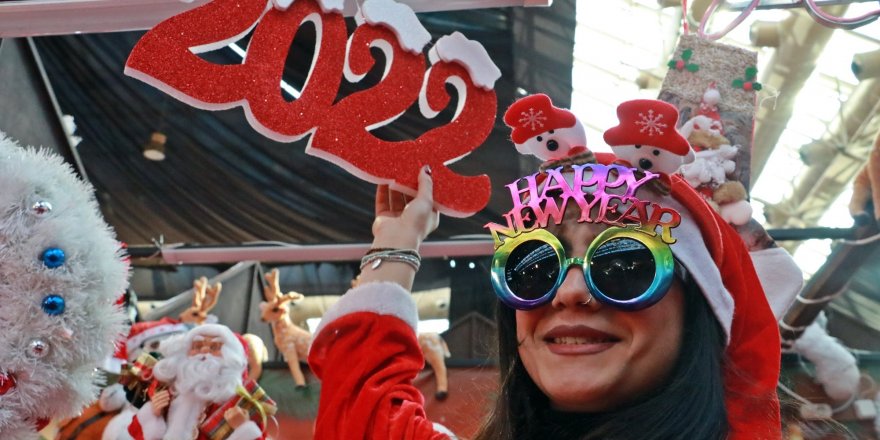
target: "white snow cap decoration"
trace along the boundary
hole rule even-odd
[[[327,13],[332,12],[343,12],[345,0],[317,0],[323,12]],[[276,10],[285,11],[293,4],[295,0],[271,0]]]
[[[418,19],[414,11],[407,5],[391,0],[366,0],[355,17],[357,24],[361,25],[365,22],[371,25],[379,25],[386,26],[394,32],[400,45],[404,50],[419,55],[431,40],[431,36]]]
[[[95,367],[114,350],[115,341],[121,336],[125,316],[115,303],[128,285],[128,266],[120,252],[120,245],[102,218],[91,187],[76,176],[71,167],[56,155],[30,148],[23,148],[0,132],[0,322],[4,323],[0,343],[0,439],[37,439],[36,427],[41,419],[72,417],[97,397]]]
[[[71,146],[75,147],[82,141],[81,137],[75,135],[76,127],[75,121],[73,116],[65,114],[66,115],[62,115],[62,124]]]
[[[441,37],[428,53],[429,61],[434,64],[441,60],[445,62],[457,62],[466,68],[475,85],[486,90],[491,90],[496,82],[501,76],[501,71],[495,64],[484,47],[479,42],[470,40],[458,31],[449,35]]]

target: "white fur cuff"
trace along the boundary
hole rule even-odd
[[[326,311],[315,333],[316,337],[330,323],[348,314],[359,312],[371,312],[381,315],[392,315],[405,321],[415,332],[418,320],[417,308],[409,292],[397,283],[389,282],[370,282],[349,290],[339,301]]]

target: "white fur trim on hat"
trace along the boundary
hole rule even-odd
[[[351,313],[364,312],[371,312],[382,315],[390,315],[395,316],[403,320],[415,331],[417,327],[418,319],[417,308],[409,292],[397,283],[389,282],[370,282],[355,287],[342,296],[339,301],[328,309],[315,332],[315,338],[328,325],[333,321]]]
[[[722,280],[721,274],[704,242],[699,226],[692,219],[692,214],[681,204],[669,195],[653,199],[665,207],[674,209],[681,214],[681,224],[672,230],[672,235],[677,241],[670,246],[675,258],[683,264],[688,271],[691,277],[699,287],[725,332],[726,338],[726,343],[729,343],[734,311],[734,301],[732,296],[725,287]],[[643,199],[652,199],[648,198],[639,197]]]
[[[802,271],[797,265],[788,251],[780,247],[776,247],[750,252],[750,256],[770,306],[776,319],[781,319],[800,292],[804,282]]]
[[[186,332],[189,328],[188,324],[180,323],[171,324],[169,323],[154,326],[134,335],[130,336],[126,341],[126,348],[129,353],[131,353],[140,348],[141,344],[147,340],[163,335],[168,335]]]

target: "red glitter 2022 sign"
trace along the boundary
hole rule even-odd
[[[493,87],[500,74],[483,47],[457,33],[443,37],[428,51],[429,69],[422,50],[431,36],[422,28],[411,9],[390,0],[367,0],[361,7],[360,24],[349,38],[343,16],[330,5],[331,0],[297,0],[286,10],[274,7],[272,0],[217,0],[159,23],[136,44],[126,64],[125,73],[154,86],[190,105],[212,111],[242,106],[251,125],[263,135],[282,142],[291,142],[311,135],[306,152],[338,164],[356,176],[374,183],[388,183],[395,189],[415,195],[419,170],[424,165],[432,166],[437,208],[446,215],[469,216],[488,204],[490,185],[488,176],[461,176],[445,166],[463,157],[481,145],[493,128],[496,111],[496,97]],[[299,98],[289,102],[280,94],[280,82],[290,47],[298,28],[310,21],[318,30],[312,69]],[[447,83],[455,86],[459,97],[455,115],[449,123],[431,129],[412,140],[386,141],[373,136],[371,130],[394,121],[418,100],[422,115],[431,119],[451,101],[445,87]],[[352,83],[361,80],[375,65],[370,48],[382,49],[387,60],[383,77],[377,85],[351,94],[335,102],[343,76]],[[242,64],[213,64],[196,54],[218,49],[238,40],[254,29]]]

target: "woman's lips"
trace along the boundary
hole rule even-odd
[[[0,373],[0,395],[4,395],[15,388],[16,384],[16,379],[14,374],[10,373]]]
[[[558,326],[553,328],[545,335],[543,339],[552,353],[564,355],[585,355],[601,353],[607,350],[620,341],[620,338],[608,333],[583,325],[578,325],[574,326]]]

